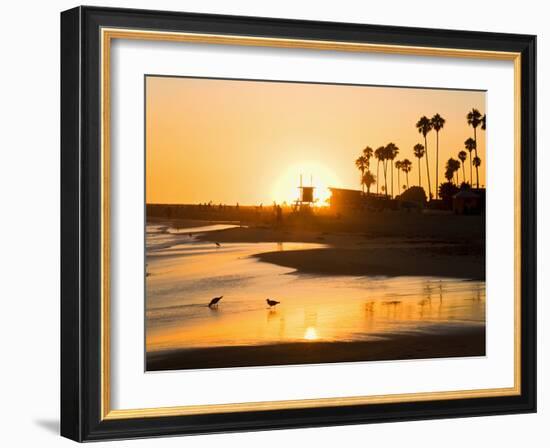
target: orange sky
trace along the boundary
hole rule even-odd
[[[447,120],[440,134],[439,181],[444,181],[445,162],[464,148],[463,140],[474,135],[465,118],[468,111],[475,107],[485,114],[485,92],[273,82],[154,77],[148,76],[146,82],[146,203],[190,203],[209,202],[245,205],[289,201],[296,199],[300,173],[304,174],[304,183],[309,183],[311,175],[321,200],[326,198],[328,186],[359,189],[359,172],[353,163],[367,144],[374,149],[393,141],[400,149],[396,160],[407,158],[413,162],[413,168],[409,175],[409,185],[418,185],[418,161],[413,154],[413,146],[424,141],[414,126],[422,114],[431,117],[437,112]],[[483,160],[479,172],[481,185],[485,185],[485,132],[478,127],[478,155]],[[432,190],[435,184],[435,131],[428,134],[428,143]],[[426,161],[422,158],[422,184],[427,192]],[[394,175],[394,194],[398,192],[397,171]],[[371,170],[376,176],[376,161],[371,158]],[[379,182],[384,183],[381,168]],[[470,171],[466,165],[467,180]],[[406,183],[402,174],[401,184]]]

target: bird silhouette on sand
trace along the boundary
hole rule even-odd
[[[215,244],[218,248],[221,247],[221,244],[217,242],[215,242]]]
[[[275,306],[281,302],[274,300],[268,298],[267,300],[266,298],[266,301],[270,308],[274,307]]]
[[[216,307],[217,307],[219,302],[223,297],[224,296],[220,296],[212,299],[208,305],[209,308]]]

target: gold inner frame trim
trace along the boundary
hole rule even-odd
[[[521,53],[461,49],[312,40],[170,32],[150,31],[134,29],[102,28],[101,33],[101,182],[101,249],[102,255],[101,286],[101,416],[102,420],[192,415],[269,410],[302,409],[320,407],[391,403],[510,396],[521,394],[521,294],[521,272],[520,268],[521,242],[521,93]],[[126,409],[111,409],[110,369],[110,156],[110,49],[112,39],[122,39],[267,47],[392,54],[420,56],[450,57],[514,61],[514,168],[515,172],[514,223],[514,282],[514,387],[501,388],[362,396],[222,404]]]

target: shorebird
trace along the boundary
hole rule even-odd
[[[270,308],[274,306],[275,306],[281,302],[274,300],[272,300],[268,298],[267,300],[266,298],[266,301]]]
[[[215,242],[215,244],[217,247],[221,247],[221,244],[217,242]]]
[[[208,307],[212,308],[214,306],[218,307],[218,303],[223,297],[224,296],[220,296],[212,299],[208,305]]]

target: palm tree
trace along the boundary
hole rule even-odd
[[[427,134],[431,131],[432,127],[431,120],[426,117],[427,116],[422,116],[416,124],[416,129],[417,127],[419,133],[423,135],[425,142],[424,146],[425,148],[426,163],[427,169],[428,186],[429,194],[429,199],[432,200],[431,186],[429,164],[428,153],[427,138]]]
[[[476,158],[478,156],[477,151],[477,140],[476,129],[481,123],[482,125],[482,118],[481,114],[478,109],[473,108],[467,115],[467,119],[468,125],[473,127],[474,133],[474,140],[476,144],[475,150],[475,154]]]
[[[478,190],[479,188],[479,180],[478,169],[481,164],[481,159],[477,156],[475,156],[473,160],[473,165],[475,166],[476,170],[476,183]]]
[[[463,150],[462,150],[458,153],[458,157],[462,165],[463,179],[464,184],[465,182],[465,175],[464,162],[466,161],[467,157],[467,153]]]
[[[450,182],[452,181],[455,174],[456,172],[456,182],[458,185],[458,171],[460,168],[460,163],[457,159],[449,158],[446,164],[446,168],[445,175],[446,179]]]
[[[447,166],[445,172],[445,178],[446,178],[448,182],[452,182],[454,174],[452,170]],[[448,165],[448,163],[446,164]]]
[[[437,113],[432,117],[431,121],[432,127],[436,133],[436,185],[439,185],[438,180],[438,164],[439,142],[439,131],[444,128],[445,123],[445,119]],[[437,187],[436,190],[436,199],[438,195]]]
[[[470,163],[470,183],[471,187],[473,185],[472,174],[472,152],[476,147],[476,143],[474,139],[470,138],[469,138],[464,142],[465,145],[465,149],[467,149],[469,153]]]
[[[371,147],[367,146],[363,149],[363,156],[366,157],[367,161],[367,165],[370,167],[370,160],[373,155],[373,150]]]
[[[370,194],[370,189],[372,185],[376,182],[376,178],[374,176],[370,171],[371,170],[367,170],[364,174],[362,178],[362,185],[367,187],[367,194]]]
[[[456,181],[457,187],[459,184],[459,180],[458,171],[460,170],[461,164],[458,160],[454,159],[452,159],[452,165],[453,171],[456,175]]]
[[[419,169],[419,187],[421,187],[421,165],[420,161],[423,156],[424,158],[425,151],[424,147],[422,144],[418,143],[413,147],[414,154],[417,159],[418,157]]]
[[[402,168],[402,162],[400,161],[395,161],[395,168],[397,169],[398,173],[398,191],[399,195],[401,193],[400,186],[400,172]]]
[[[387,183],[387,164],[389,152],[387,148],[388,147],[380,147],[380,152],[383,170],[384,178],[384,187],[383,191],[387,197],[388,192]]]
[[[374,151],[374,156],[377,160],[377,173],[376,177],[377,181],[377,194],[379,194],[379,178],[380,180],[379,173],[379,166],[381,161],[384,161],[384,157],[385,147],[381,146]]]
[[[411,171],[412,167],[412,162],[408,159],[404,159],[401,163],[401,167],[402,171],[406,174],[406,178],[407,184],[406,183],[407,190],[409,187],[409,182],[408,173]]]
[[[386,152],[386,157],[390,164],[391,174],[391,197],[393,197],[393,187],[394,183],[393,172],[393,166],[392,162],[398,154],[399,153],[399,149],[394,143],[390,142],[385,148]]]
[[[360,170],[361,174],[361,176],[360,181],[362,186],[363,186],[362,182],[365,172],[369,167],[369,162],[367,158],[363,155],[359,157],[358,157],[355,162],[356,167]],[[363,189],[363,194],[364,192],[364,187]]]

